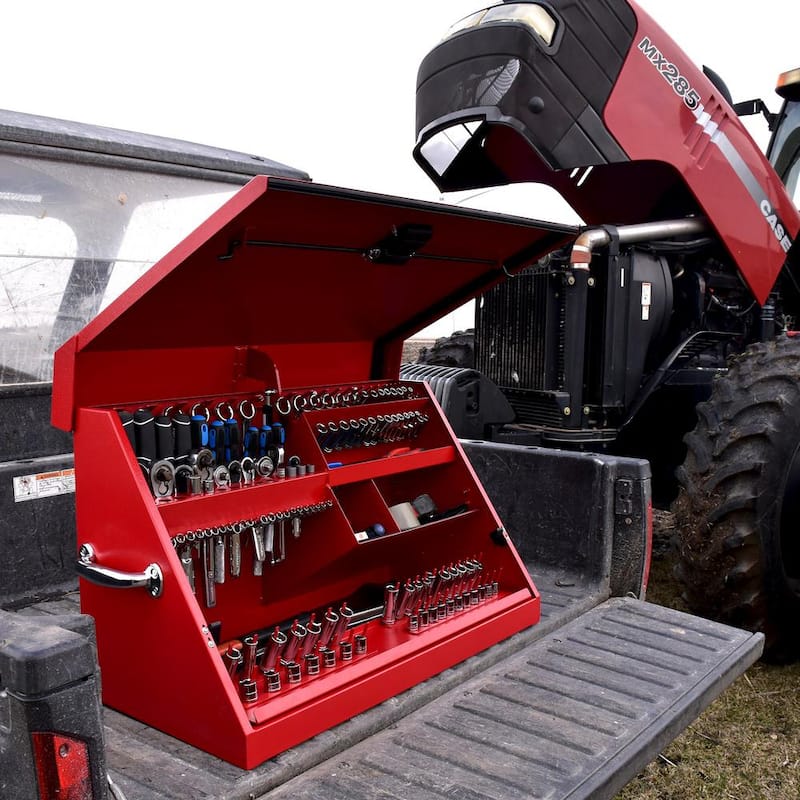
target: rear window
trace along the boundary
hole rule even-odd
[[[0,154],[0,285],[0,385],[50,382],[52,378],[53,354],[57,348],[78,331],[238,190],[236,184],[108,167]]]

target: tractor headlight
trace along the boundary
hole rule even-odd
[[[785,99],[792,100],[796,100],[800,99],[800,68],[783,73],[779,76],[776,89],[777,94]]]
[[[448,31],[444,38],[448,38],[456,33],[479,25],[502,22],[518,22],[527,25],[548,47],[552,44],[558,24],[553,17],[543,6],[530,2],[508,3],[491,7],[469,15],[453,25]]]

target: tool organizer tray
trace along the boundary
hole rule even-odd
[[[398,381],[399,345],[423,317],[417,305],[432,309],[466,279],[470,290],[496,280],[500,255],[485,252],[465,265],[462,240],[468,230],[477,251],[502,233],[505,247],[521,249],[552,233],[501,218],[471,219],[464,229],[460,212],[354,193],[333,197],[330,189],[257,178],[56,354],[53,423],[74,431],[82,610],[95,616],[105,704],[247,769],[539,621],[539,598],[533,584],[426,384]],[[304,297],[301,328],[291,328],[283,306],[267,319],[242,295],[235,315],[220,311],[229,324],[189,336],[177,325],[164,340],[146,324],[173,307],[176,293],[188,296],[213,281],[220,266],[249,285],[255,299],[280,275],[282,298],[300,297],[308,279],[324,284],[333,265],[344,285],[367,266],[387,305],[368,318],[349,294]],[[429,233],[438,271],[431,293],[405,293],[419,255],[385,263],[367,246],[409,220]],[[296,227],[301,211],[318,227]],[[330,303],[342,304],[332,325]]]

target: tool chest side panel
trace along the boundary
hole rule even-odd
[[[75,437],[75,459],[77,480],[76,511],[79,544],[92,544],[99,564],[134,573],[150,563],[158,563],[164,577],[163,596],[153,599],[143,590],[116,590],[81,580],[81,610],[95,618],[104,703],[148,719],[179,737],[193,736],[198,746],[214,746],[230,756],[242,742],[249,725],[217,655],[212,637],[185,583],[184,574],[137,464],[127,455],[126,443],[115,423],[115,415],[103,410],[82,409],[78,415]],[[202,716],[196,714],[197,697],[202,697],[207,705]]]

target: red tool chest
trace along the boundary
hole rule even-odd
[[[563,229],[529,221],[293,181],[257,177],[55,354],[53,424],[74,432],[82,610],[95,616],[105,704],[247,769],[528,626],[540,617],[537,591],[426,385],[397,381],[404,338],[566,239]],[[157,453],[140,451],[152,433],[158,437]]]

